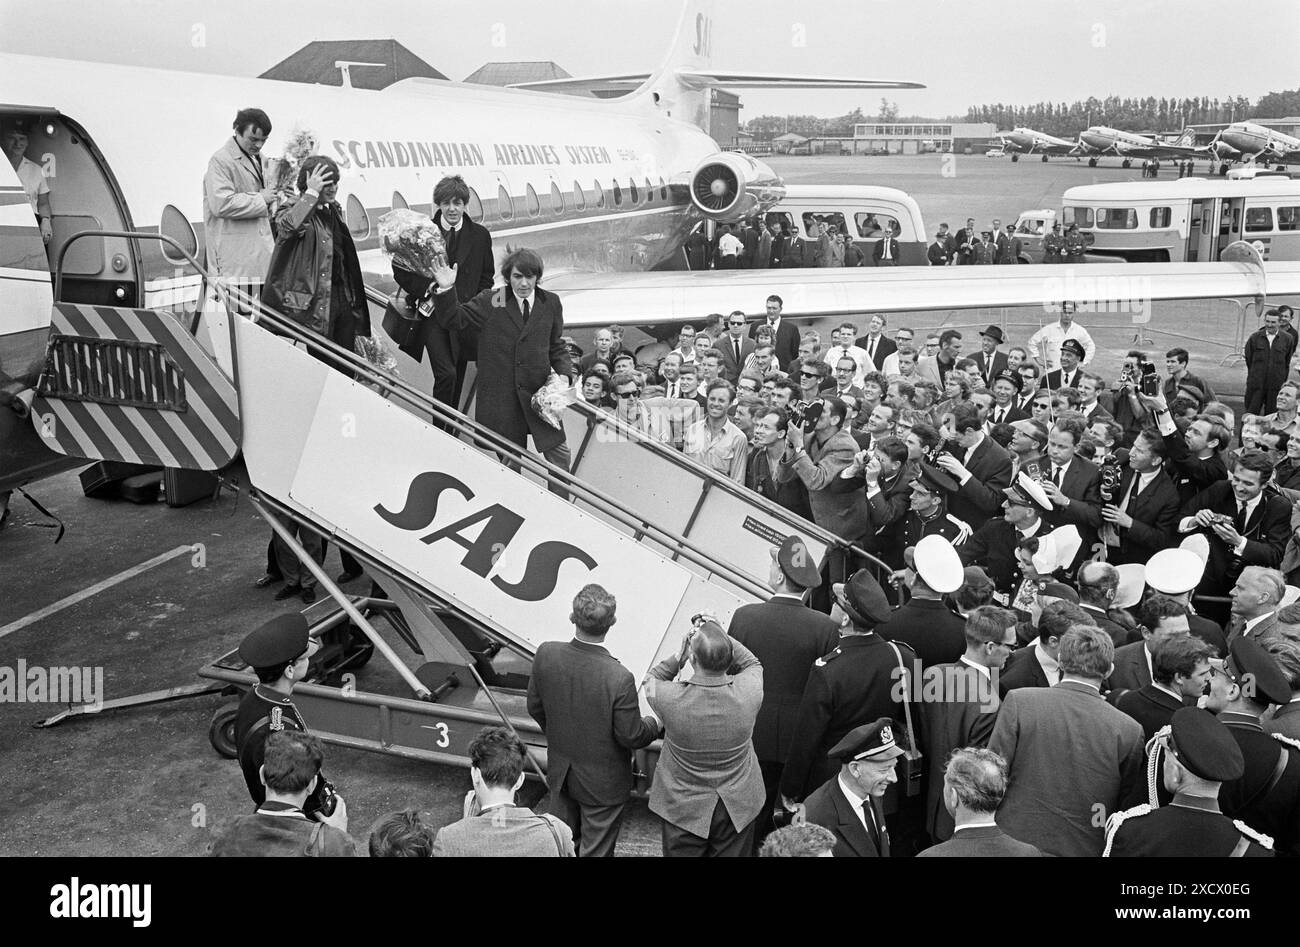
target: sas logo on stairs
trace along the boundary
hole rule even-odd
[[[525,522],[524,517],[500,504],[493,504],[421,537],[421,542],[429,544],[448,539],[467,550],[461,564],[482,578],[486,578]],[[518,583],[508,583],[498,575],[491,578],[492,584],[515,599],[533,603],[548,598],[556,588],[560,566],[568,559],[574,559],[593,571],[598,563],[584,551],[568,543],[557,540],[542,542],[530,551],[523,577]],[[400,511],[392,512],[379,503],[372,509],[387,523],[400,529],[414,531],[427,529],[436,517],[440,498],[447,490],[454,490],[466,500],[474,499],[474,492],[461,481],[446,473],[432,471],[418,474],[410,484],[404,506]],[[476,539],[468,539],[463,532],[486,521]]]

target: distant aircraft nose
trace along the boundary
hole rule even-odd
[[[1111,138],[1103,133],[1091,130],[1086,130],[1079,135],[1085,143],[1092,147],[1102,149],[1109,147],[1112,143]]]
[[[1239,152],[1251,154],[1258,152],[1267,145],[1267,136],[1242,127],[1230,127],[1220,132],[1220,137]]]

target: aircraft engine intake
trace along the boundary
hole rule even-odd
[[[780,201],[784,194],[784,188],[779,176],[767,165],[740,152],[723,152],[706,157],[697,165],[690,178],[691,203],[707,217],[720,222],[735,221],[770,208]]]

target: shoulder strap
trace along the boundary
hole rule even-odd
[[[1258,832],[1240,820],[1234,820],[1233,824],[1243,836],[1229,857],[1242,857],[1252,841],[1269,850],[1273,850],[1274,841],[1271,837]]]
[[[303,854],[309,857],[319,857],[323,856],[323,844],[321,841],[321,837],[324,824],[318,821],[314,826]]]
[[[903,704],[909,747],[906,755],[908,759],[916,759],[921,755],[917,746],[910,707],[910,697],[911,693],[910,680],[900,650],[893,641],[887,641],[888,646],[895,652],[904,688],[903,693]]]
[[[553,817],[547,814],[541,814],[539,817],[549,830],[557,848],[557,853],[559,857],[564,857],[564,853],[563,842],[553,821]]]

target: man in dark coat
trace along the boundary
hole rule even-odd
[[[1021,540],[1045,532],[1043,519],[1051,505],[1040,485],[1021,471],[1013,485],[1003,490],[1003,504],[1004,516],[991,519],[975,531],[967,541],[957,548],[963,565],[980,565],[994,583],[1000,601],[1010,601],[1020,586],[1023,577],[1017,554],[1017,547]]]
[[[447,248],[447,261],[456,266],[456,298],[467,303],[485,289],[491,289],[494,266],[492,255],[492,234],[486,227],[470,219],[464,210],[470,199],[469,187],[458,173],[441,179],[433,189],[433,201],[438,209],[433,216]],[[435,319],[425,319],[422,345],[429,351],[429,365],[433,370],[433,398],[458,409],[467,365],[478,357],[478,335],[472,330],[452,333],[439,326]],[[395,266],[392,276],[413,300],[422,299],[434,286],[434,280]]]
[[[1296,347],[1295,338],[1289,333],[1280,331],[1279,317],[1276,309],[1269,309],[1264,316],[1264,326],[1256,331],[1247,339],[1243,352],[1248,370],[1245,395],[1245,412],[1252,414],[1267,414],[1275,404],[1279,388],[1287,378],[1291,359]]]
[[[805,821],[831,829],[837,841],[832,853],[834,857],[890,857],[890,835],[886,823],[883,799],[897,781],[896,762],[905,752],[898,744],[895,732],[896,723],[888,718],[880,718],[850,732],[829,751],[831,757],[841,764],[838,772],[809,795],[804,805]]]
[[[1125,691],[1114,702],[1116,707],[1136,720],[1143,726],[1145,739],[1150,740],[1161,728],[1170,723],[1175,712],[1186,706],[1194,707],[1214,672],[1209,662],[1214,653],[1210,645],[1189,634],[1171,636],[1160,641],[1151,651],[1151,682],[1136,689]]]
[[[877,633],[888,640],[909,645],[917,655],[923,668],[956,662],[966,650],[965,621],[947,608],[941,596],[957,592],[964,582],[963,565],[952,545],[941,536],[926,536],[911,553],[914,570],[910,601],[891,614],[890,620],[877,628]]]
[[[550,463],[568,470],[570,455],[563,431],[552,426],[533,410],[532,396],[545,385],[552,370],[571,384],[574,372],[567,347],[563,340],[563,313],[560,298],[538,287],[543,271],[543,262],[533,250],[523,248],[512,251],[503,262],[501,273],[510,287],[501,291],[485,290],[466,303],[460,303],[451,291],[457,281],[457,267],[441,267],[436,273],[435,317],[443,328],[459,330],[470,326],[480,332],[476,408],[477,422],[523,448],[530,433],[537,449]],[[552,483],[552,491],[564,493]]]
[[[1050,526],[1075,525],[1083,541],[1074,560],[1067,568],[1071,572],[1094,554],[1101,522],[1100,467],[1075,453],[1086,429],[1081,419],[1065,417],[1059,419],[1049,434],[1047,453],[1050,464],[1043,465],[1047,476],[1042,485],[1055,509],[1046,518]]]
[[[1010,454],[983,432],[983,423],[974,404],[960,404],[954,409],[952,427],[955,439],[949,442],[948,453],[938,457],[937,465],[959,482],[959,489],[949,497],[949,512],[976,530],[996,515],[1003,502],[1003,490],[1011,483],[1012,463]]]
[[[780,365],[785,366],[798,357],[800,338],[799,330],[791,321],[782,317],[783,299],[775,294],[767,297],[765,304],[766,322],[756,322],[751,325],[749,335],[755,339],[758,328],[762,325],[767,325],[774,331],[774,353]]]
[[[616,599],[600,586],[591,583],[580,590],[573,602],[574,639],[568,642],[542,642],[535,655],[528,686],[527,709],[547,736],[547,781],[554,813],[570,827],[579,855],[613,857],[625,806],[632,791],[632,752],[651,743],[659,731],[653,718],[640,716],[634,676],[603,646],[606,635],[615,622]]]
[[[773,830],[772,815],[783,765],[789,751],[796,715],[814,662],[835,649],[839,639],[839,626],[826,615],[804,606],[803,598],[807,591],[820,585],[820,572],[802,538],[791,534],[779,547],[773,547],[769,581],[775,593],[766,603],[741,606],[734,614],[727,634],[750,649],[764,666],[763,701],[754,727],[753,740],[768,797],[755,830],[758,842]]]
[[[1145,563],[1156,553],[1170,544],[1175,533],[1181,504],[1177,488],[1164,469],[1166,443],[1154,429],[1141,433],[1134,441],[1126,467],[1122,468],[1120,481],[1102,507],[1101,514],[1104,521],[1100,536],[1107,547],[1107,561],[1116,565],[1128,563]]]
[[[1004,333],[1000,326],[991,325],[980,334],[980,350],[972,356],[977,366],[985,387],[992,388],[995,380],[1008,367],[1007,354],[998,349],[1005,342]]]

